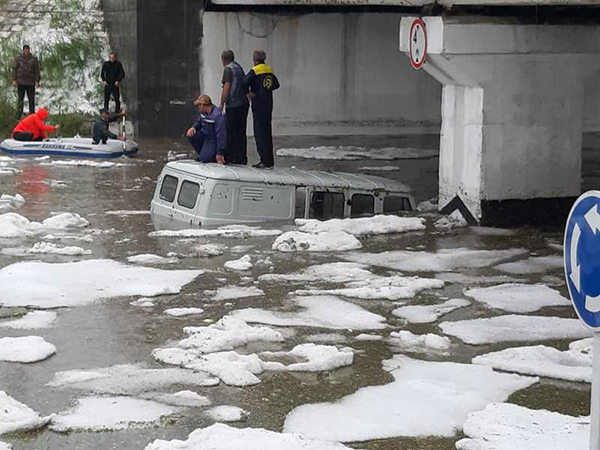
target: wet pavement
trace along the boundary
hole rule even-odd
[[[302,285],[259,283],[266,296],[223,303],[208,301],[201,292],[227,285],[251,285],[262,273],[291,273],[311,265],[343,260],[334,254],[288,254],[271,251],[272,237],[241,239],[203,238],[189,240],[148,237],[154,229],[150,215],[105,215],[108,210],[148,210],[156,180],[169,152],[184,153],[189,149],[182,143],[165,140],[141,140],[138,158],[117,160],[124,166],[107,168],[50,166],[31,159],[10,164],[22,172],[0,176],[0,194],[22,194],[28,202],[16,212],[38,222],[57,212],[75,212],[90,221],[92,229],[113,231],[109,234],[94,234],[92,242],[60,242],[92,250],[92,256],[74,257],[52,255],[12,256],[0,254],[0,267],[25,260],[57,262],[105,258],[126,262],[127,256],[146,252],[163,256],[170,252],[187,255],[191,244],[214,243],[227,245],[224,255],[212,257],[181,257],[177,269],[201,269],[206,272],[176,295],[156,297],[154,309],[129,305],[136,297],[110,299],[86,306],[57,309],[58,321],[53,327],[39,330],[0,330],[0,337],[38,335],[57,346],[57,354],[42,362],[27,364],[0,362],[0,389],[43,415],[65,411],[89,391],[46,387],[56,372],[73,369],[92,369],[122,364],[145,363],[152,367],[162,367],[151,356],[152,350],[183,338],[182,327],[207,324],[206,319],[215,321],[234,310],[250,307],[269,309],[281,308],[287,295]],[[393,379],[380,364],[397,352],[386,341],[362,342],[353,339],[357,332],[350,330],[329,330],[297,327],[287,334],[285,343],[253,344],[238,350],[244,354],[265,350],[284,350],[305,342],[308,335],[336,332],[349,338],[344,344],[355,349],[354,364],[346,368],[316,373],[264,372],[260,384],[243,388],[221,385],[202,388],[179,385],[169,386],[169,393],[188,388],[210,398],[213,405],[238,405],[249,413],[246,420],[232,425],[258,427],[280,431],[287,413],[301,404],[338,400],[362,387],[389,383]],[[214,422],[205,415],[204,408],[188,408],[157,425],[120,431],[59,433],[43,429],[38,432],[1,436],[0,440],[12,443],[16,450],[51,449],[142,449],[154,439],[186,439],[189,433]],[[427,231],[363,238],[363,253],[414,248],[426,251],[460,247],[491,250],[524,248],[539,256],[560,254],[547,244],[562,244],[562,229],[517,228],[512,236],[482,236],[469,229],[434,230],[429,216]],[[355,172],[362,166],[392,165],[400,167],[400,172],[384,172],[381,176],[400,179],[413,188],[418,202],[437,194],[438,159],[383,161],[319,161],[279,157],[277,165],[313,169],[326,169]],[[514,394],[508,401],[532,408],[543,408],[573,415],[589,414],[589,384],[542,379],[540,383]],[[315,145],[349,145],[436,148],[439,136],[414,136],[396,137],[292,137],[276,139],[276,147],[307,147]],[[389,439],[349,444],[356,448],[379,450],[404,449],[451,450],[460,434],[451,439],[429,438]],[[391,315],[393,302],[349,300],[388,319],[389,328],[375,333],[385,335],[405,328],[415,333],[441,333],[436,324],[408,325]],[[476,355],[516,345],[512,343],[471,346],[454,339],[451,354],[411,353],[412,357],[431,360],[468,362]],[[584,189],[600,187],[600,163],[598,139],[589,135],[584,146]],[[273,268],[255,265],[250,278],[224,270],[222,265],[247,253],[254,257],[271,256]],[[422,291],[409,304],[439,303],[440,297],[463,298],[464,285],[448,282],[443,289]],[[474,302],[472,306],[450,313],[443,320],[484,317],[502,314]],[[167,307],[204,307],[204,315],[175,318],[162,314]],[[0,248],[32,246],[40,237],[0,240]],[[543,308],[539,314],[575,318],[571,307]],[[564,277],[560,269],[541,274],[517,276],[538,283],[545,276]],[[499,275],[492,268],[460,270],[467,275]],[[0,308],[0,318],[23,314],[24,308]],[[561,349],[567,348],[567,341],[543,342]],[[252,144],[249,149],[251,163],[257,162]],[[565,284],[553,286],[567,297]],[[387,269],[372,268],[373,273],[390,273]],[[435,277],[433,272],[420,272],[418,276]],[[236,249],[242,245],[252,245],[252,249]],[[159,268],[174,269],[166,264]]]

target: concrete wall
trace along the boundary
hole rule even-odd
[[[275,93],[274,134],[396,133],[417,127],[439,132],[440,123],[441,85],[422,71],[413,71],[406,56],[398,51],[398,30],[400,17],[395,14],[300,14],[280,15],[206,12],[203,19],[202,63],[201,82],[203,92],[208,94],[217,102],[220,95],[222,68],[219,53],[226,48],[234,50],[237,59],[246,70],[250,70],[252,49],[262,48],[268,53],[268,63],[272,65],[281,83],[281,89]]]
[[[122,98],[126,105],[128,113],[133,117],[137,116],[138,102],[138,41],[137,0],[102,0],[102,8],[104,12],[111,49],[118,53],[118,58],[123,64],[126,75],[125,81],[121,85]],[[105,59],[108,59],[108,55],[105,55]]]

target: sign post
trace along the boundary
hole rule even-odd
[[[419,17],[413,20],[410,28],[409,37],[409,55],[411,64],[414,69],[420,69],[427,59],[427,34],[425,24]]]
[[[567,284],[570,296],[575,310],[580,319],[590,328],[594,331],[593,350],[593,370],[592,379],[590,431],[590,450],[600,450],[600,191],[589,191],[579,197],[572,208],[567,221],[564,240],[564,265]]]

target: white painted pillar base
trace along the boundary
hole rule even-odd
[[[441,17],[424,18],[428,37],[428,56],[423,68],[443,85],[439,186],[439,202],[442,212],[450,212],[458,207],[472,223],[488,225],[517,225],[523,223],[544,224],[553,219],[560,220],[565,218],[574,198],[579,195],[581,186],[581,154],[584,70],[587,59],[600,53],[600,27],[510,25],[493,23],[465,24],[454,22],[445,23]],[[400,48],[407,53],[411,18],[402,18],[400,34]]]

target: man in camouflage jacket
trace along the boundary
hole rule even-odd
[[[35,113],[35,88],[38,87],[41,79],[40,74],[40,66],[36,57],[32,55],[29,45],[23,45],[23,53],[16,57],[13,63],[12,72],[12,83],[18,90],[17,117],[20,118],[23,112],[23,104],[25,93],[27,93],[30,114]]]

